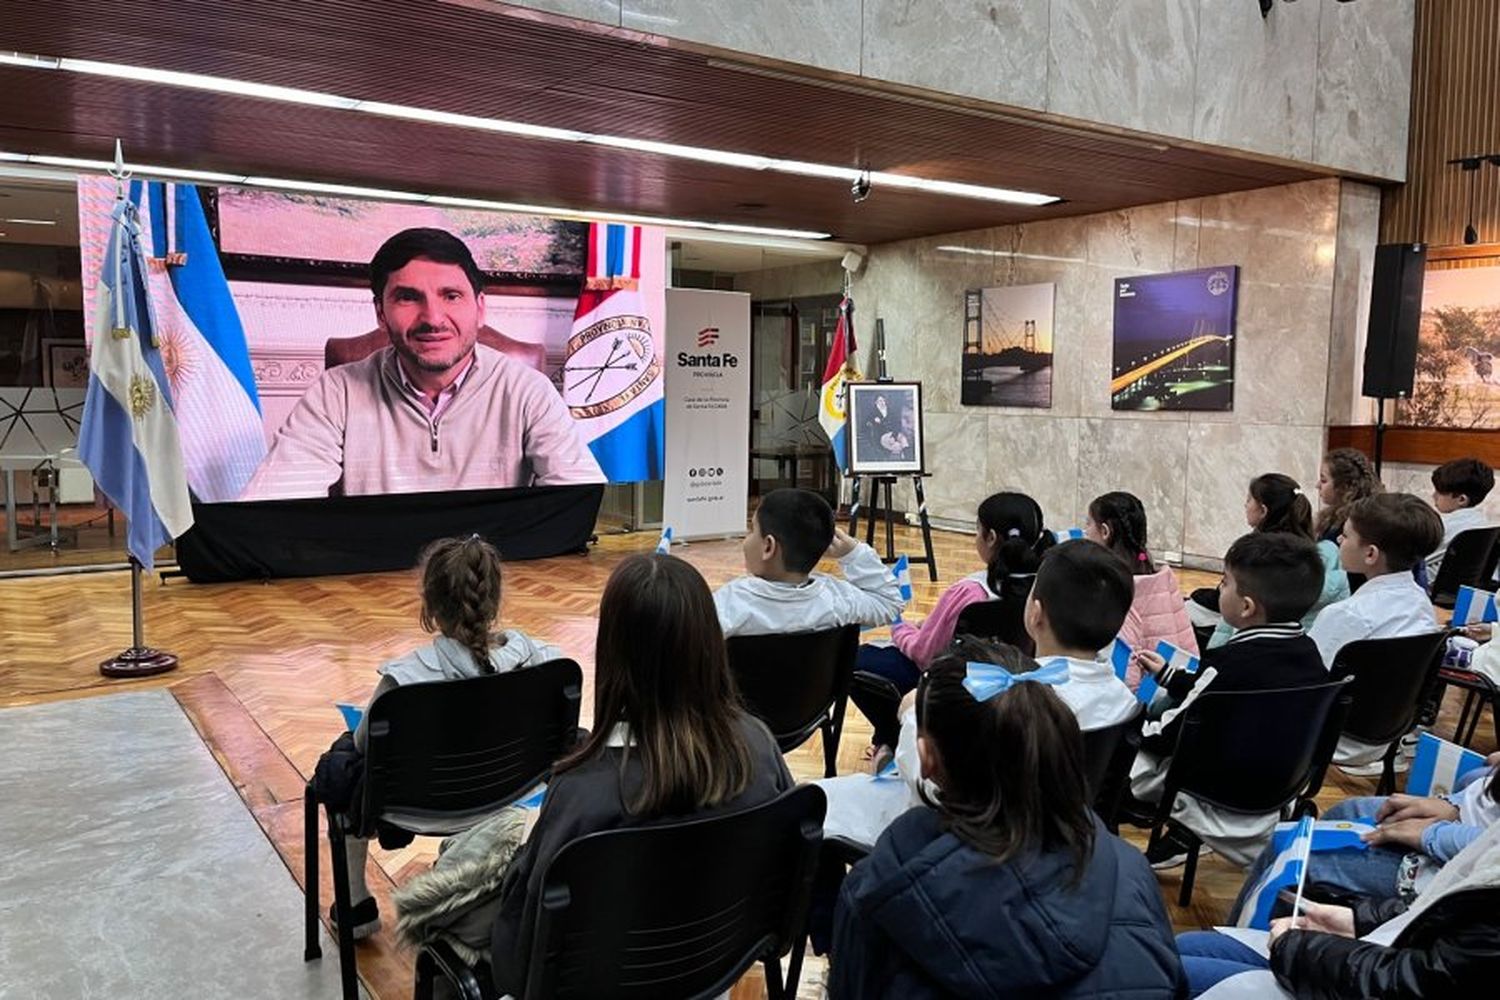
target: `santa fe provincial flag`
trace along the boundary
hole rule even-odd
[[[141,184],[132,184],[131,199],[116,199],[96,300],[89,376],[77,450],[98,486],[128,520],[127,549],[147,569],[154,567],[154,550],[185,532],[194,523],[171,392],[153,324],[137,207]]]
[[[642,284],[643,261],[662,258],[663,231],[630,225],[590,223],[587,274],[577,305],[562,372],[562,395],[580,432],[609,482],[630,482],[662,478],[664,465],[664,404],[661,353],[663,348],[662,333],[651,320],[664,314],[664,291],[659,281]]]
[[[841,300],[832,344],[822,383],[819,422],[830,439],[836,464],[842,472],[849,469],[846,404],[847,396],[846,383],[861,380],[855,361],[856,348],[852,320],[852,302],[846,297]]]

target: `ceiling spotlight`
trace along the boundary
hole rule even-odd
[[[860,203],[867,199],[871,190],[871,181],[868,169],[863,169],[853,183],[851,189],[851,195],[855,204]]]

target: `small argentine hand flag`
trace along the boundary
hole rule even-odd
[[[1481,591],[1469,586],[1460,586],[1455,600],[1451,625],[1456,626],[1500,621],[1500,611],[1497,611],[1497,595],[1492,592]]]
[[[1110,651],[1109,661],[1116,676],[1122,681],[1126,680],[1128,666],[1132,651],[1129,646],[1117,637],[1113,642]]]
[[[1057,543],[1085,538],[1084,530],[1080,528],[1068,528],[1070,529],[1053,530],[1052,534]]]
[[[897,558],[892,567],[892,572],[898,584],[900,595],[904,603],[910,603],[913,593],[911,580],[909,558],[904,554]]]
[[[1193,675],[1198,672],[1200,661],[1198,657],[1171,643],[1161,640],[1157,645],[1156,651],[1166,662],[1165,674],[1181,670]],[[1149,704],[1159,689],[1158,681],[1154,676],[1143,672],[1142,679],[1136,693],[1137,698],[1144,704]]]
[[[669,554],[673,538],[673,529],[669,526],[665,526],[661,534],[660,539],[655,549],[655,553],[664,555]]]
[[[1310,816],[1297,821],[1277,824],[1271,844],[1276,853],[1275,859],[1249,893],[1238,917],[1237,926],[1268,930],[1278,893],[1283,889],[1297,886],[1310,853],[1344,850],[1363,850],[1368,848],[1361,835],[1373,829],[1373,824],[1359,821],[1339,820],[1314,821]]]
[[[1406,791],[1408,795],[1427,797],[1450,794],[1463,776],[1473,770],[1484,766],[1485,758],[1478,753],[1425,732],[1420,735],[1407,780]]]
[[[513,803],[518,807],[529,810],[539,809],[544,799],[547,787],[544,783],[534,792],[525,798]]]

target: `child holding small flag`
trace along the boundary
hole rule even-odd
[[[1023,493],[1001,492],[987,497],[978,507],[973,547],[986,568],[962,579],[944,591],[933,610],[919,625],[897,620],[891,629],[891,646],[863,645],[859,651],[856,669],[887,679],[901,695],[914,688],[920,675],[953,641],[959,616],[966,607],[984,601],[1010,601],[1014,605],[1017,627],[1021,620],[1021,610],[1043,552],[1052,545],[1053,535],[1045,529],[1043,513],[1036,501]],[[851,698],[874,727],[872,742],[874,759],[888,759],[887,751],[895,746],[898,730],[897,703],[870,688],[854,688]]]
[[[1137,650],[1134,656],[1141,670],[1154,677],[1176,704],[1158,719],[1144,725],[1141,750],[1132,769],[1131,792],[1138,800],[1155,804],[1159,799],[1185,712],[1205,691],[1254,691],[1322,684],[1329,680],[1315,644],[1305,635],[1299,622],[1321,594],[1324,583],[1324,565],[1313,541],[1280,531],[1244,535],[1229,548],[1218,594],[1224,620],[1237,631],[1227,644],[1204,652],[1196,675],[1169,668],[1163,658],[1153,650]],[[1237,863],[1247,863],[1260,850],[1279,816],[1254,816],[1222,811],[1184,795],[1178,797],[1173,810],[1214,849]],[[1175,867],[1186,859],[1185,851],[1164,837],[1148,858],[1157,869]]]

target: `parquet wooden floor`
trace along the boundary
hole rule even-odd
[[[298,786],[342,726],[333,701],[364,702],[374,685],[376,664],[427,640],[419,627],[417,582],[413,572],[216,585],[147,582],[144,601],[148,642],[180,655],[180,670],[149,681],[111,681],[97,675],[96,663],[129,644],[130,635],[129,582],[125,573],[0,581],[0,706],[112,692],[126,685],[183,685],[177,693],[290,866],[300,874],[301,856]],[[591,675],[598,597],[609,572],[624,554],[654,547],[655,534],[607,535],[590,554],[514,564],[507,568],[502,620],[561,646]],[[1239,870],[1210,855],[1200,865],[1194,901],[1187,909],[1174,906],[1179,877],[1169,872],[1160,878],[1169,913],[1180,930],[1221,923],[1242,879]],[[969,536],[937,532],[940,582],[928,583],[924,567],[914,571],[914,615],[928,612],[945,586],[979,567]],[[738,539],[680,544],[673,551],[698,567],[713,587],[742,572]],[[382,999],[406,995],[410,988],[409,956],[392,951],[361,967],[373,992]],[[403,851],[371,853],[391,882],[397,885],[432,863],[436,841],[421,839]],[[870,728],[851,707],[839,756],[841,773],[856,769]],[[816,737],[788,757],[791,768],[801,779],[821,775],[821,750]],[[1374,784],[1334,772],[1320,800],[1325,806],[1351,794],[1369,794]],[[1184,589],[1213,584],[1212,575],[1187,571],[1179,573]],[[1456,696],[1450,696],[1438,731],[1449,734],[1457,715]],[[920,547],[916,532],[900,528],[897,546]],[[1492,728],[1485,725],[1477,748],[1493,749]],[[584,722],[591,718],[590,684],[585,684]],[[1144,848],[1145,834],[1127,829],[1126,837]],[[288,928],[290,950],[296,943],[297,928]]]

